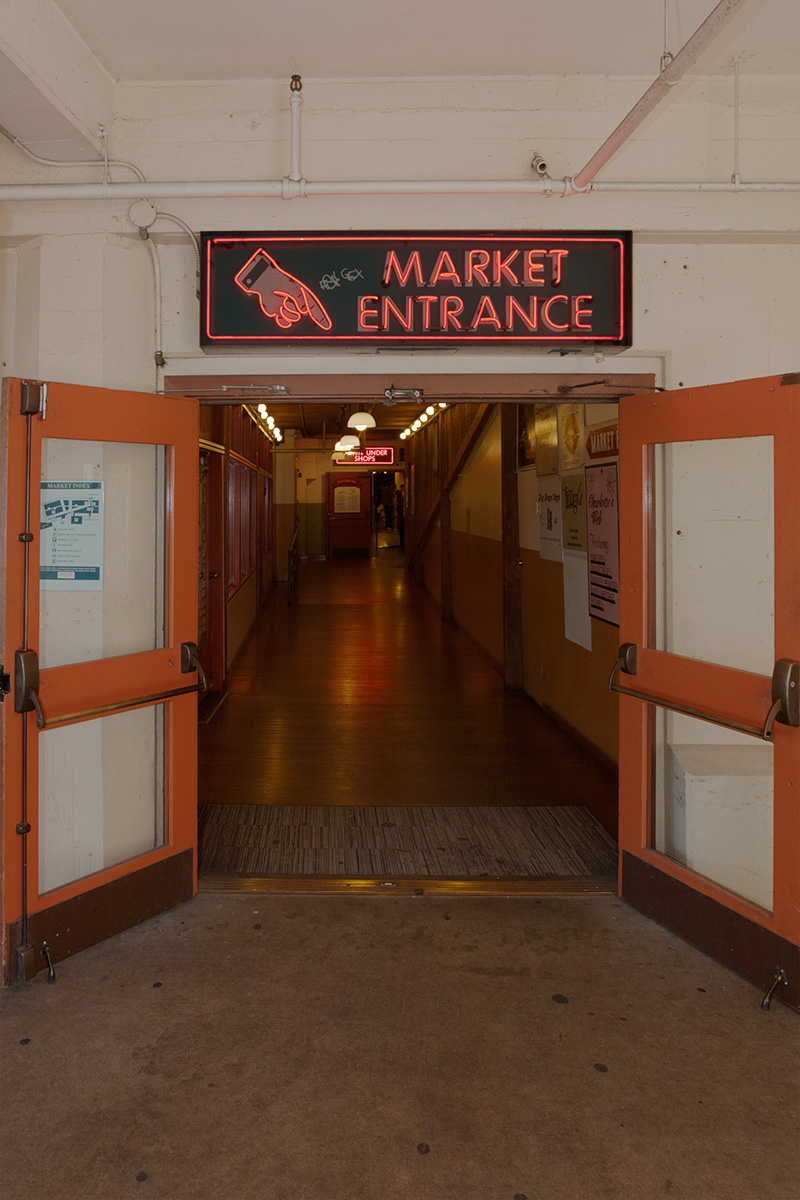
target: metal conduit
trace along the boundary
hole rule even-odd
[[[276,181],[185,181],[127,184],[90,184],[0,185],[0,201],[88,200],[230,198],[292,198],[330,195],[405,195],[502,194],[567,196],[581,192],[688,192],[701,191],[724,192],[795,192],[800,190],[800,181],[747,183],[688,181],[609,182],[591,183],[584,188],[577,187],[572,179],[552,180],[514,180],[496,181],[478,180],[428,181],[345,181],[313,182],[287,179]]]
[[[721,0],[718,4],[674,58],[668,63],[648,90],[582,169],[574,176],[573,185],[576,191],[582,190],[625,142],[691,66],[735,14],[749,0]]]

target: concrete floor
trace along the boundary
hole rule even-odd
[[[789,1200],[800,1195],[798,1163],[798,1016],[777,1002],[766,1014],[754,988],[615,899],[509,899],[418,897],[286,897],[205,895],[60,965],[52,987],[43,975],[0,996],[4,1102],[0,1197],[11,1200],[520,1200]]]

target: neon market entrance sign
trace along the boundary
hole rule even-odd
[[[631,237],[629,232],[527,232],[519,233],[332,234],[204,233],[202,237],[201,345],[205,350],[263,348],[269,346],[401,346],[550,348],[615,350],[631,346],[630,311]]]

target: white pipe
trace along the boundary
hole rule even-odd
[[[711,191],[794,192],[800,190],[800,182],[767,182],[741,183],[736,188],[732,182],[599,182],[581,189],[573,179],[547,180],[361,181],[310,182],[287,179],[274,181],[185,181],[146,183],[0,185],[0,201],[93,200],[111,199],[284,198],[330,195],[444,195],[469,194],[570,195],[580,191],[675,192]]]
[[[629,138],[636,129],[669,92],[670,87],[674,85],[693,64],[730,19],[749,0],[721,0],[714,9],[632,109],[581,170],[574,176],[573,183],[576,191],[581,191]]]
[[[96,184],[92,183],[27,185],[0,185],[0,200],[102,199],[106,198],[129,199],[197,198],[234,197],[282,197],[284,184],[280,181],[244,181],[233,183],[226,181],[194,181]]]
[[[800,192],[800,182],[777,182],[741,183],[737,186],[733,181],[724,182],[592,182],[586,190],[593,192],[692,192],[696,191],[705,192]]]
[[[300,169],[300,116],[301,96],[299,90],[293,90],[290,95],[291,117],[291,137],[289,178],[293,181],[300,182],[301,178]]]
[[[733,60],[734,72],[734,126],[733,139],[734,143],[733,154],[733,171],[732,180],[738,190],[741,180],[739,165],[740,118],[739,109],[739,68],[740,56],[736,55]]]

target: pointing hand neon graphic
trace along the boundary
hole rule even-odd
[[[299,280],[279,267],[273,258],[264,249],[258,249],[235,276],[235,282],[245,293],[257,295],[264,314],[273,319],[281,329],[289,329],[307,314],[321,330],[331,330],[332,323],[327,311],[313,292]]]

